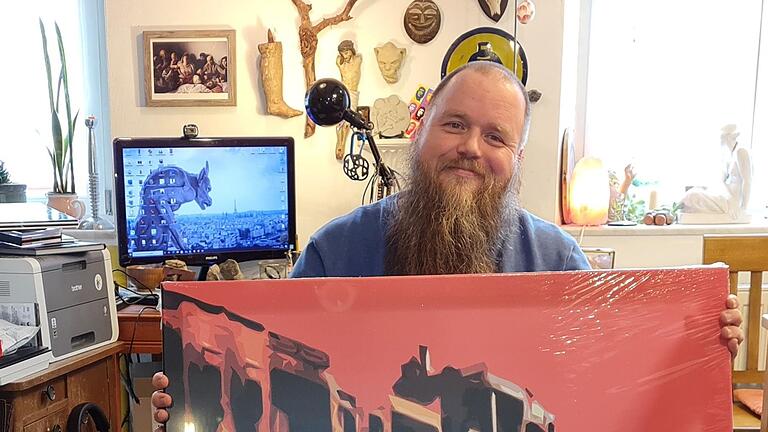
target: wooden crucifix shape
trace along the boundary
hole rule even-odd
[[[303,65],[306,89],[307,91],[316,80],[315,69],[315,57],[318,41],[318,34],[324,29],[330,26],[339,24],[352,19],[349,12],[358,0],[348,0],[343,10],[335,16],[329,18],[325,18],[317,24],[313,25],[310,18],[309,14],[312,9],[312,5],[306,3],[302,0],[291,0],[296,7],[299,13],[301,21],[299,28],[299,34],[301,54],[303,58]],[[313,136],[315,129],[315,125],[307,116],[306,121],[304,137],[307,138]]]

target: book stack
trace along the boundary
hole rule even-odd
[[[5,255],[17,255],[36,256],[66,253],[70,253],[85,252],[95,250],[100,250],[104,248],[104,244],[76,240],[75,238],[62,234],[62,228],[58,227],[36,229],[0,231],[0,254]]]

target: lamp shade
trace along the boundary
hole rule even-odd
[[[570,181],[569,190],[570,212],[572,223],[582,225],[601,225],[607,222],[610,197],[609,177],[608,172],[599,159],[588,157],[580,159],[575,167]]]

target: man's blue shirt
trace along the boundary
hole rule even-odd
[[[311,238],[294,267],[291,277],[367,277],[384,275],[385,237],[390,210],[397,196],[391,196],[373,204],[357,208],[349,214],[335,219],[317,231]],[[503,246],[501,264],[501,273],[582,270],[590,268],[585,256],[574,239],[552,223],[543,220],[521,209],[517,228]]]

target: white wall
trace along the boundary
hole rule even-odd
[[[304,116],[286,120],[265,114],[258,67],[258,45],[266,40],[267,28],[272,28],[284,47],[285,98],[292,107],[302,109],[304,86],[297,32],[298,14],[290,0],[221,0],[214,3],[198,1],[107,0],[106,20],[111,128],[113,136],[178,136],[184,123],[197,123],[203,136],[292,136],[296,139],[298,232],[300,245],[305,244],[308,236],[327,221],[359,205],[364,184],[347,180],[334,156],[335,134],[333,128],[318,128],[312,139],[303,139]],[[479,26],[496,26],[512,32],[512,7],[498,25],[484,15],[475,0],[436,0],[443,13],[443,26],[436,39],[425,45],[414,44],[405,34],[402,23],[404,10],[411,0],[359,0],[352,12],[353,20],[321,32],[316,60],[318,77],[339,77],[335,62],[337,44],[344,39],[352,39],[363,56],[360,105],[371,105],[374,99],[396,93],[406,102],[419,83],[437,85],[442,57],[450,45],[461,33]],[[216,29],[231,28],[237,30],[237,107],[154,108],[144,107],[142,30]],[[534,213],[551,220],[556,217],[557,159],[563,16],[562,0],[537,1],[537,15],[531,24],[519,26],[518,34],[529,60],[529,88],[540,89],[543,99],[534,106],[530,143],[525,153],[523,204]],[[409,49],[400,83],[388,85],[381,78],[372,49],[388,41]],[[343,6],[344,0],[315,0],[312,15],[314,22],[337,13]],[[246,185],[242,192],[249,193]]]

